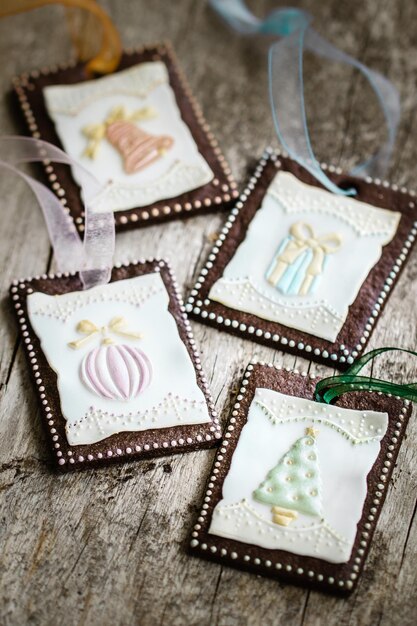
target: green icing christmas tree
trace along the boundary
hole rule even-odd
[[[273,521],[280,525],[286,526],[298,517],[298,513],[316,516],[322,516],[318,459],[317,454],[316,437],[318,433],[313,427],[306,428],[306,434],[295,442],[274,468],[270,470],[265,479],[253,493],[254,498],[261,503],[272,505]]]

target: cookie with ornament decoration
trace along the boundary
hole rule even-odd
[[[315,399],[319,379],[301,372],[282,369],[276,365],[254,362],[248,366],[208,481],[204,501],[190,539],[190,550],[193,554],[292,584],[302,585],[337,594],[348,594],[354,589],[364,565],[389,484],[399,449],[411,412],[411,403],[392,394],[363,391],[345,394],[331,404]]]
[[[11,298],[18,321],[30,369],[40,403],[42,417],[55,463],[61,470],[80,469],[110,463],[187,451],[215,445],[221,435],[219,423],[175,278],[167,262],[157,259],[117,265],[113,268],[110,282],[84,290],[78,274],[62,273],[15,281],[11,288]]]
[[[79,163],[103,185],[102,206],[111,206],[117,229],[121,230],[228,207],[238,194],[231,172],[168,43],[127,50],[122,54],[117,70],[104,76],[91,77],[83,63],[69,64],[27,73],[14,79],[14,89],[29,131],[33,137],[45,140],[65,150],[70,157]],[[84,231],[84,185],[76,170],[46,160],[44,164],[49,184],[67,209],[80,233]]]

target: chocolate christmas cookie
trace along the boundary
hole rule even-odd
[[[334,406],[314,401],[314,392],[317,380],[302,373],[283,370],[273,365],[253,364],[248,367],[208,483],[203,505],[192,534],[190,550],[198,555],[291,583],[305,585],[336,593],[348,593],[354,588],[364,563],[387,490],[397,454],[411,411],[410,402],[375,392],[357,392],[344,395]]]
[[[76,469],[105,463],[190,450],[214,445],[220,436],[220,427],[176,282],[167,263],[159,259],[117,266],[113,271],[110,283],[83,290],[78,274],[60,274],[16,281],[11,288],[11,295],[41,407],[43,419],[56,463],[63,469]]]
[[[187,309],[191,315],[206,323],[264,344],[343,368],[351,364],[363,349],[414,244],[417,228],[414,194],[377,181],[366,181],[346,176],[339,172],[329,174],[336,184],[356,189],[355,197],[340,196],[324,190],[310,174],[294,161],[269,150],[260,161],[247,187],[229,217],[188,300]]]
[[[102,193],[102,207],[115,212],[116,226],[121,230],[178,216],[182,216],[225,207],[237,196],[236,186],[230,171],[169,46],[157,45],[124,52],[117,71],[110,75],[93,79],[87,75],[83,64],[34,71],[15,79],[14,87],[30,131],[35,138],[41,138],[59,146],[94,175],[105,187]],[[65,205],[80,231],[84,228],[83,198],[84,192],[82,182],[74,169],[46,161],[45,166],[50,184]],[[100,210],[100,202],[95,209]]]

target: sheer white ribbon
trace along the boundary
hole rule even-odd
[[[108,282],[110,277],[115,245],[115,236],[114,217],[112,212],[98,212],[94,210],[94,200],[102,190],[102,185],[84,168],[60,149],[44,141],[23,137],[5,136],[0,138],[0,167],[21,177],[27,183],[34,193],[42,210],[58,267],[60,272],[69,272],[78,271],[85,289]],[[82,181],[85,204],[85,227],[83,240],[81,240],[73,221],[58,198],[45,186],[18,169],[19,164],[30,162],[45,162],[43,161],[59,162],[76,168]]]

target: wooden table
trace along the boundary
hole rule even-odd
[[[330,597],[189,557],[185,549],[214,454],[213,450],[129,464],[79,474],[59,475],[52,469],[36,403],[6,292],[13,278],[44,273],[51,265],[51,251],[42,217],[30,192],[15,178],[1,172],[1,276],[0,372],[1,550],[2,560],[1,623],[7,625],[193,625],[342,625],[347,624],[401,626],[414,623],[417,609],[416,578],[417,535],[416,500],[417,423],[412,417],[363,576],[355,593],[348,600]],[[266,43],[232,35],[202,2],[191,0],[169,2],[162,0],[109,0],[101,2],[110,12],[127,46],[164,39],[172,40],[187,75],[240,184],[245,180],[247,170],[274,136],[267,96]],[[415,94],[417,75],[416,3],[405,0],[304,1],[303,6],[314,11],[316,28],[333,43],[388,76],[401,90],[403,113],[389,180],[413,187],[417,161]],[[314,146],[321,159],[347,167],[369,154],[385,130],[372,94],[357,73],[308,58],[306,62],[308,108]],[[70,49],[60,8],[50,7],[0,22],[1,70],[1,134],[19,132],[8,93],[13,74],[69,59]],[[117,260],[156,255],[170,257],[185,295],[189,291],[210,248],[209,239],[226,217],[214,214],[134,231],[117,237]],[[195,335],[219,411],[225,421],[237,382],[252,356],[321,373],[330,370],[193,323]],[[370,346],[393,345],[415,348],[417,312],[417,256],[413,254],[374,333]],[[417,368],[414,360],[392,356],[376,364],[373,373],[416,381]],[[250,3],[261,13],[274,4],[260,1]]]

